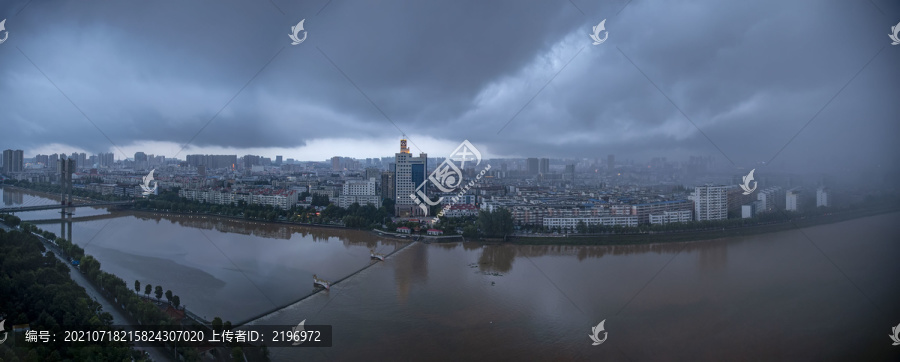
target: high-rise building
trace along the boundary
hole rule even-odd
[[[541,158],[539,162],[539,173],[544,174],[545,174],[549,173],[549,169],[550,169],[549,165],[550,163],[548,158]]]
[[[829,198],[829,189],[826,187],[819,187],[817,190],[817,204],[816,202],[817,207],[827,207],[831,205]]]
[[[23,150],[13,150],[9,149],[3,151],[3,172],[7,173],[24,172],[24,154]]]
[[[389,198],[396,201],[395,189],[394,172],[392,171],[381,172],[381,189],[380,196],[383,198]]]
[[[34,162],[42,165],[42,167],[46,167],[49,162],[49,156],[47,155],[37,154],[34,159]]]
[[[727,186],[715,186],[708,185],[704,186],[697,186],[689,198],[694,202],[694,213],[697,221],[714,220],[722,220],[727,219],[728,211]]]
[[[800,187],[791,189],[786,192],[785,205],[785,211],[798,211],[800,202]]]
[[[401,151],[395,154],[395,192],[396,196],[395,203],[395,215],[400,216],[413,216],[424,215],[424,213],[415,203],[415,199],[411,196],[416,192],[416,188],[425,181],[427,166],[427,153],[422,153],[417,157],[412,156],[407,145],[407,139],[401,139]]]
[[[339,156],[335,156],[331,158],[332,170],[334,171],[338,171],[342,170],[341,165],[341,159]]]
[[[527,161],[527,168],[528,174],[538,174],[539,172],[539,162],[538,158],[528,158]]]
[[[282,165],[283,161],[283,157],[280,155],[276,155],[276,157],[275,164],[279,166]]]
[[[608,170],[610,171],[614,171],[615,169],[615,158],[614,154],[609,154],[607,158],[607,162]]]
[[[51,170],[56,170],[60,155],[55,153],[48,156],[48,162],[47,167]]]
[[[781,191],[780,187],[770,187],[765,189],[758,191],[757,195],[757,199],[759,203],[757,207],[754,211],[754,213],[774,211],[778,206],[780,198]]]
[[[256,155],[246,155],[242,157],[242,161],[243,169],[246,170],[251,170],[253,166],[257,166],[261,165],[261,161],[260,156]]]
[[[98,162],[100,167],[111,167],[113,166],[115,161],[114,156],[114,154],[110,152],[106,153],[100,153],[98,156]]]
[[[136,152],[134,155],[134,170],[145,170],[149,167],[149,163],[147,155],[143,152]]]

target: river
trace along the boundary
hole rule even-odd
[[[900,262],[900,212],[784,232],[687,243],[620,246],[542,246],[484,245],[479,243],[415,244],[324,292],[252,322],[258,324],[331,324],[334,329],[334,348],[271,348],[273,360],[697,360],[900,360],[900,346],[891,346],[890,329],[900,323]],[[405,244],[358,231],[267,224],[205,217],[114,211],[109,219],[74,222],[73,237],[109,271],[132,283],[134,279],[173,290],[188,308],[205,317],[241,321],[310,293],[312,273],[335,281],[369,264],[368,248],[387,253]],[[603,321],[608,340],[594,347],[588,337],[592,327]],[[47,200],[25,192],[6,190],[27,205]],[[25,219],[45,219],[44,211],[20,214]],[[77,209],[76,216],[102,214],[103,210]],[[57,233],[57,225],[39,225]]]

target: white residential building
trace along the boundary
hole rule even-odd
[[[357,203],[362,206],[367,204],[371,204],[377,208],[381,206],[382,200],[380,196],[376,195],[342,195],[338,197],[337,206],[344,208],[348,208],[350,206],[354,203]]]
[[[786,192],[785,211],[798,211],[800,199],[800,188],[794,188]]]
[[[829,198],[829,189],[825,187],[821,187],[817,189],[817,200],[816,207],[826,207],[831,206]]]
[[[727,203],[727,192],[728,186],[715,186],[708,185],[704,186],[697,186],[689,198],[694,201],[694,213],[697,221],[712,220],[722,220],[727,219],[728,212]]]
[[[742,205],[742,218],[749,218],[753,217],[755,205],[757,204],[753,203],[752,204],[748,204]]]
[[[779,187],[772,187],[759,191],[757,195],[757,199],[759,202],[755,211],[756,213],[761,212],[771,211],[775,210],[776,206],[776,200],[781,190]]]
[[[583,222],[586,226],[594,225],[613,226],[617,225],[634,227],[638,226],[638,216],[607,216],[605,217],[547,217],[543,218],[543,226],[552,230],[557,229],[568,231],[575,231],[578,223]]]
[[[363,196],[376,195],[376,183],[374,179],[364,180],[351,180],[344,183],[342,195],[359,196]]]
[[[342,195],[338,197],[337,206],[344,208],[351,206],[354,203],[361,205],[371,204],[376,207],[381,207],[381,197],[377,194],[376,183],[374,179],[370,179],[366,181],[360,180],[355,180],[347,181],[343,186]]]
[[[242,201],[250,205],[258,204],[272,206],[284,209],[289,209],[297,204],[299,193],[295,190],[263,190],[256,193],[242,193],[214,190],[195,190],[181,189],[178,196],[193,200],[213,204],[230,205],[234,205]]]
[[[678,222],[689,222],[693,220],[693,215],[692,210],[676,210],[674,211],[664,211],[660,213],[654,214],[649,214],[649,220],[650,224],[664,224]]]

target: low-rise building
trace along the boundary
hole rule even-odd
[[[669,211],[664,211],[660,213],[650,214],[649,217],[649,223],[655,225],[661,224],[665,224],[677,222],[689,222],[693,220],[693,215],[692,210],[688,209],[681,209],[683,210]]]
[[[638,226],[638,220],[637,216],[607,216],[603,217],[547,217],[543,219],[543,227],[552,230],[575,231],[579,223],[583,223],[587,226],[597,225],[610,226],[617,226],[615,225],[634,227]]]

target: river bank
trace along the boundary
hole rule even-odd
[[[760,225],[744,226],[732,228],[720,228],[708,230],[690,230],[678,232],[650,232],[639,234],[580,235],[574,234],[555,236],[540,236],[530,237],[516,236],[507,242],[514,244],[529,245],[626,245],[679,242],[709,240],[730,237],[745,236],[771,233],[819,225],[836,223],[855,219],[900,211],[900,207],[890,207],[885,208],[866,210],[858,210],[813,217],[808,217],[797,220],[791,220]]]
[[[410,235],[375,229],[364,229],[350,228],[340,225],[303,223],[278,220],[271,221],[203,212],[195,213],[143,208],[119,206],[115,209],[143,212],[191,216],[199,215],[230,220],[276,225],[289,225],[313,228],[355,230],[367,231],[373,235],[396,241],[409,241],[411,237],[426,242],[444,243],[448,242],[473,241],[489,244],[506,243],[526,245],[625,245],[663,243],[708,240],[729,237],[771,233],[803,227],[840,222],[880,214],[900,211],[900,207],[895,206],[879,208],[837,212],[825,215],[805,217],[800,219],[745,226],[699,230],[669,231],[662,232],[652,231],[641,233],[619,234],[562,234],[557,236],[543,235],[530,236],[526,235],[514,235],[505,239],[493,238],[464,238],[458,235],[444,236]],[[15,186],[5,185],[3,187],[30,192],[45,197],[60,197],[54,194]]]

